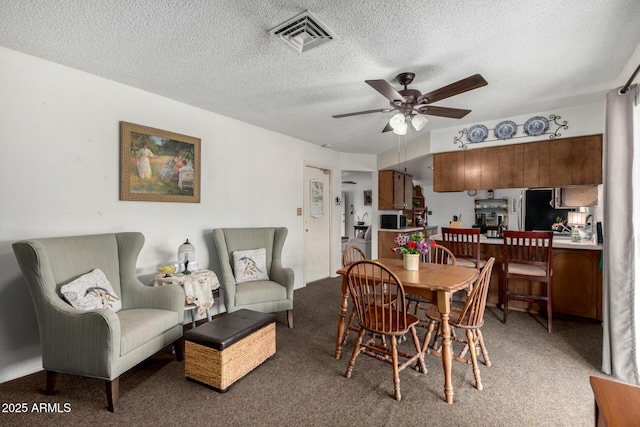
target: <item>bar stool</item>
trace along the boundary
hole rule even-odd
[[[480,228],[458,228],[442,227],[443,246],[447,247],[453,254],[457,261],[458,266],[475,268],[479,270],[483,267],[486,261],[480,259]]]
[[[507,321],[508,304],[510,299],[546,304],[548,333],[552,333],[552,296],[551,292],[552,278],[552,249],[553,231],[510,231],[506,230],[503,232],[504,240],[503,246],[504,254],[501,278],[501,292],[503,296],[503,323]],[[534,295],[530,293],[509,291],[509,279],[544,283],[544,295]]]

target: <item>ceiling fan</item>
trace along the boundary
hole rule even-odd
[[[364,81],[389,100],[391,108],[377,109],[331,116],[335,118],[341,118],[379,112],[384,113],[398,111],[389,121],[382,132],[392,131],[401,135],[406,134],[407,123],[411,123],[416,130],[422,129],[426,124],[428,120],[421,115],[427,115],[460,119],[467,115],[472,110],[436,106],[430,105],[435,102],[487,85],[487,81],[478,73],[430,92],[423,94],[419,91],[414,89],[408,89],[407,86],[412,83],[416,73],[404,72],[397,75],[395,79],[405,89],[398,91],[383,79]]]

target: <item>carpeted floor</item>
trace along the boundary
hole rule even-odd
[[[425,356],[428,372],[425,376],[410,368],[400,372],[402,401],[393,400],[392,366],[364,356],[358,358],[351,379],[343,378],[353,343],[354,334],[339,361],[333,358],[337,317],[340,299],[340,278],[315,282],[295,292],[295,328],[287,328],[284,313],[277,314],[277,354],[221,394],[184,378],[184,363],[176,362],[169,347],[120,377],[120,407],[116,413],[107,412],[104,381],[59,374],[55,395],[44,396],[45,376],[43,372],[0,384],[0,425],[65,426],[149,425],[162,426],[188,425],[257,426],[361,426],[589,426],[593,425],[594,402],[589,382],[589,375],[606,376],[599,371],[603,331],[598,323],[554,319],[554,334],[547,334],[544,319],[511,311],[507,325],[501,323],[501,312],[494,308],[487,309],[483,331],[493,367],[480,366],[484,391],[475,390],[471,366],[453,362],[454,404],[444,403],[442,363],[436,356]],[[26,413],[15,413],[15,404],[27,403]]]

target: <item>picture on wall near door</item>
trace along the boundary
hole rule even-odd
[[[310,182],[310,207],[311,217],[316,218],[322,218],[324,214],[324,186],[323,182],[317,179],[312,179]]]
[[[372,204],[372,190],[364,190],[364,206],[371,206]]]
[[[200,139],[172,132],[126,122],[120,122],[120,200],[133,201],[176,202],[200,203]]]

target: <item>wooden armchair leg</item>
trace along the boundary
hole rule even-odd
[[[184,337],[180,337],[180,338],[176,340],[173,344],[174,352],[176,356],[176,360],[180,362],[184,360]]]
[[[57,377],[57,372],[47,370],[46,373],[46,389],[45,393],[48,395],[54,394]]]
[[[115,412],[118,406],[119,392],[119,377],[109,381],[110,380],[105,381],[108,405],[108,410],[111,412]]]
[[[287,310],[287,320],[288,326],[289,328],[293,328],[293,310]]]

